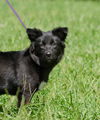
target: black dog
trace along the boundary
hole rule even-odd
[[[2,52],[0,52],[0,94],[3,94],[8,93],[12,95],[16,95],[17,93],[18,99],[18,107],[20,107],[22,98],[23,95],[25,99],[25,104],[29,103],[32,96],[40,87],[42,82],[46,82],[48,81],[48,77],[50,72],[53,68],[61,59],[64,53],[65,44],[64,44],[68,31],[68,29],[64,27],[60,27],[58,28],[51,30],[53,31],[44,32],[38,29],[27,29],[27,33],[29,38],[31,42],[31,44],[29,48],[25,50],[21,51]]]

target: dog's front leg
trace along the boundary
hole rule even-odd
[[[29,104],[31,100],[32,97],[36,91],[36,89],[34,89],[34,90],[31,94],[30,91],[24,91],[24,93],[19,93],[17,97],[18,101],[17,105],[18,109],[20,107],[22,102],[22,98],[24,98],[24,104]]]
[[[22,98],[22,93],[19,93],[17,97],[18,99],[17,107],[19,108],[21,106]]]
[[[32,98],[32,97],[38,89],[38,85],[36,83],[34,86],[29,84],[28,89],[25,89],[24,93],[23,91],[24,100],[25,98],[24,104],[29,104]]]
[[[27,90],[24,94],[24,98],[25,100],[24,104],[29,104],[32,98],[32,97],[37,90],[37,89],[36,87],[32,93],[31,93],[28,91]]]

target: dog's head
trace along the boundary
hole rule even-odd
[[[27,31],[28,36],[31,42],[30,51],[29,49],[30,53],[30,54],[32,58],[37,64],[45,66],[47,65],[47,66],[49,65],[56,64],[61,58],[63,56],[65,45],[64,43],[68,32],[68,28],[66,27],[58,27],[60,28],[56,28],[51,31],[45,32],[44,32],[40,30],[35,28],[36,29],[32,29],[28,28]]]

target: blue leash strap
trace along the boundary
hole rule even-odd
[[[16,11],[12,6],[9,1],[10,0],[6,0],[6,1],[8,5],[11,9],[20,22],[25,29],[27,29],[24,23]]]

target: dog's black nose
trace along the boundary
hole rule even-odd
[[[46,53],[47,57],[50,57],[52,55],[50,54],[52,53],[48,52]]]

